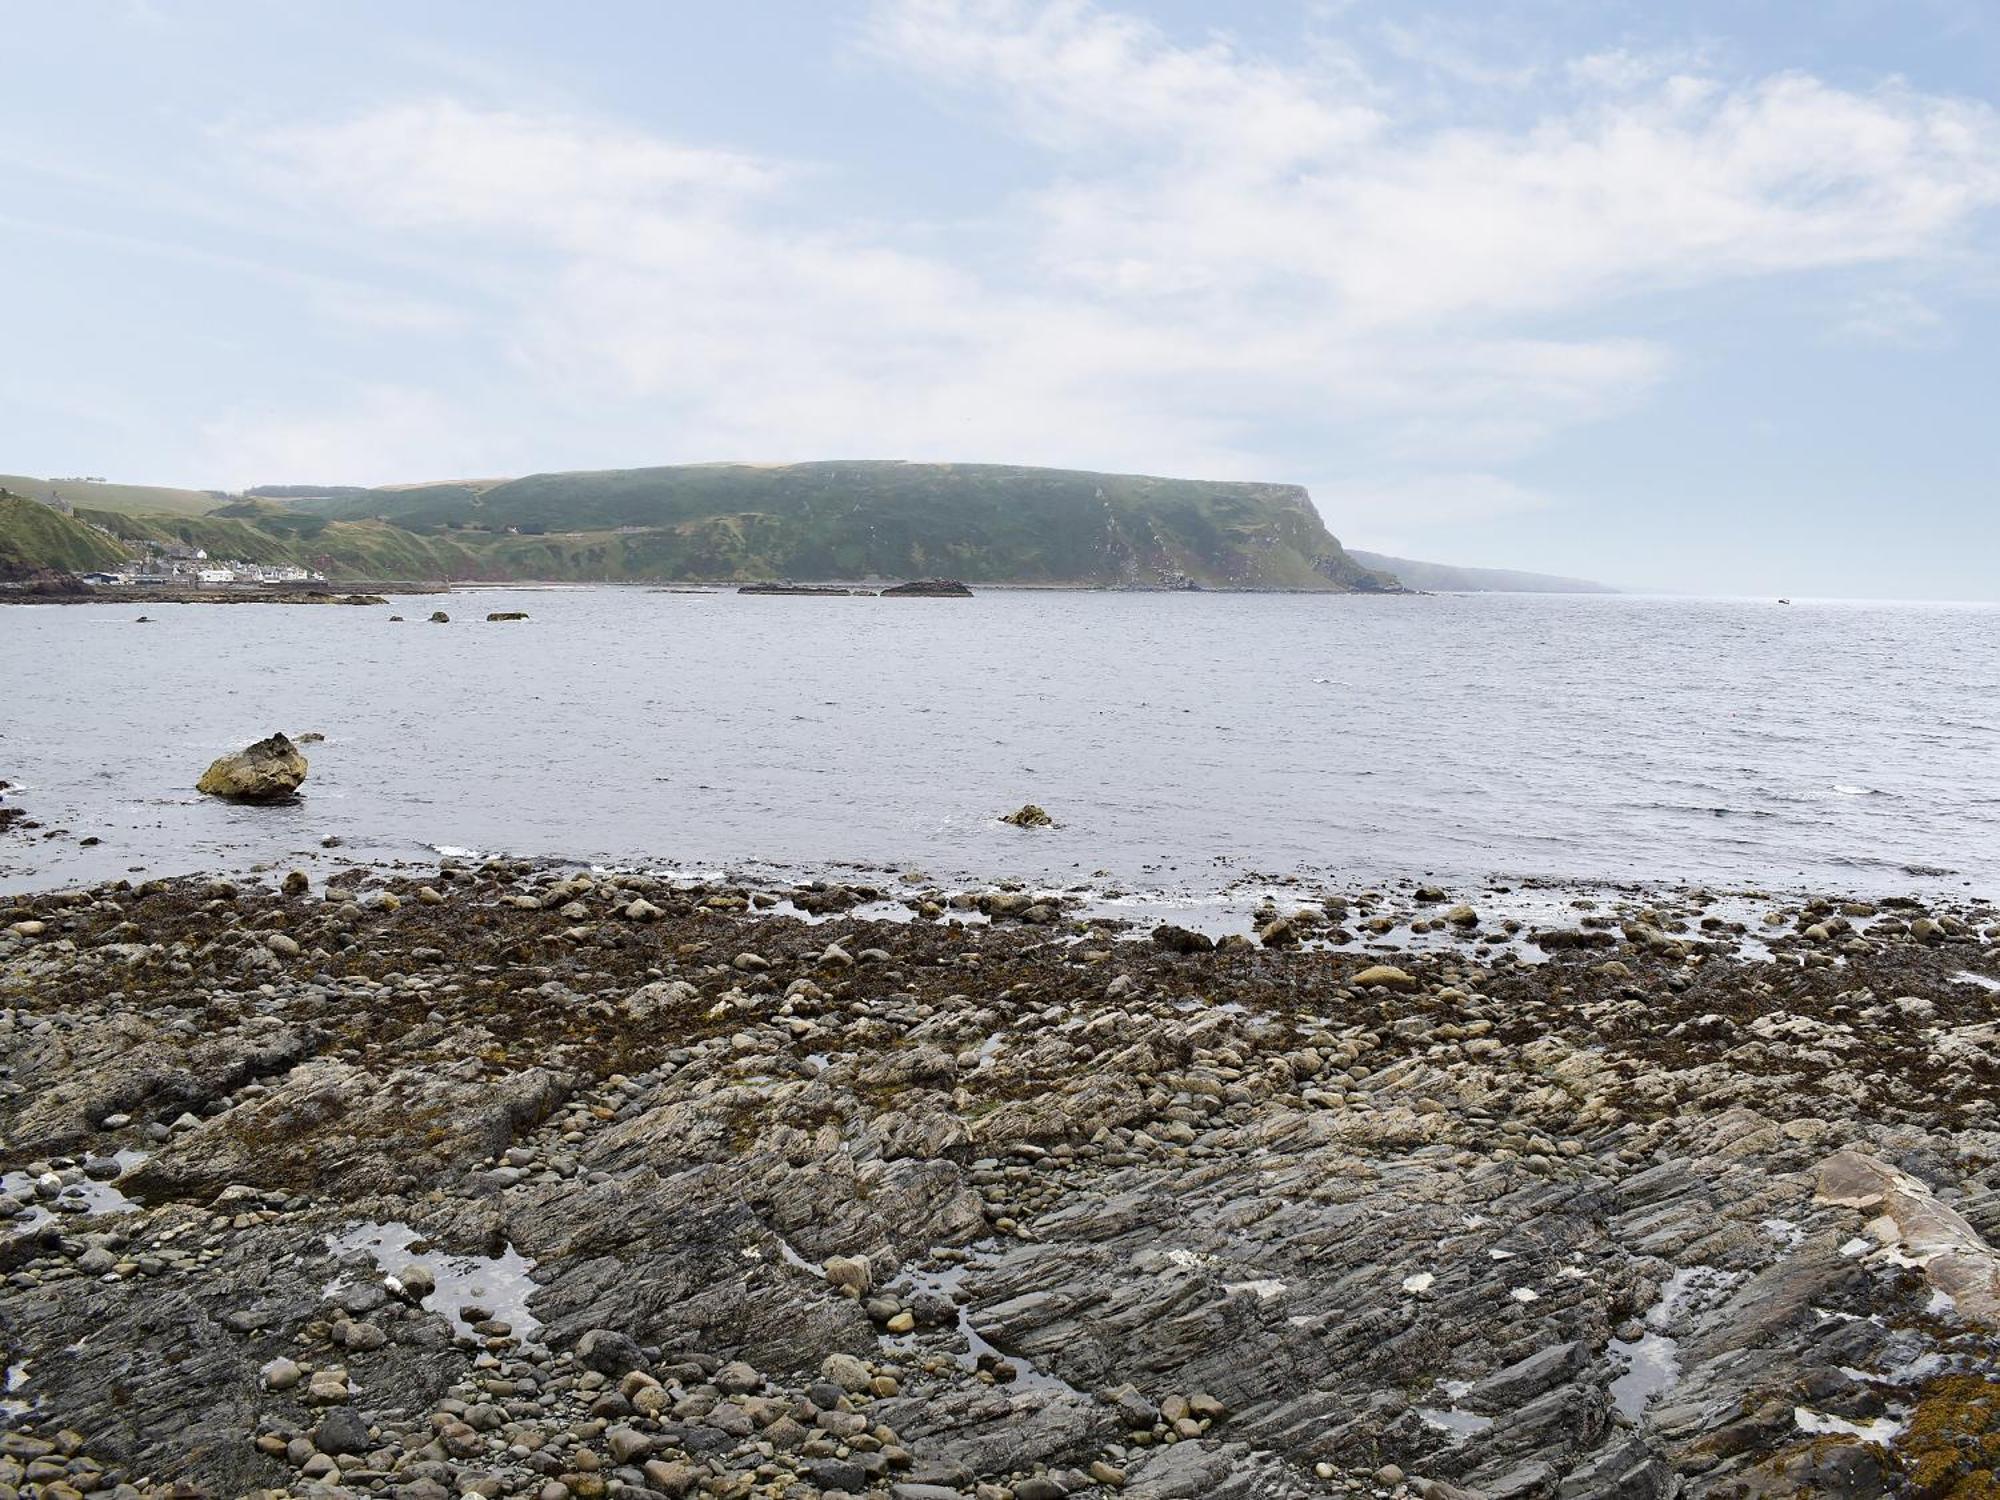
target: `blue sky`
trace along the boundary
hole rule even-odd
[[[1609,0],[1271,0],[1257,4],[943,0],[386,4],[360,0],[75,0],[0,6],[11,67],[0,114],[1,470],[215,486],[294,481],[362,483],[700,460],[883,456],[1041,463],[1304,483],[1344,541],[1438,560],[1547,569],[1670,591],[1999,598],[2000,8],[1980,0],[1735,0],[1667,5]]]

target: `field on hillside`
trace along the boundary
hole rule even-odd
[[[0,488],[44,502],[64,502],[79,510],[88,509],[129,514],[193,516],[204,514],[225,503],[225,497],[213,492],[165,487],[71,480],[54,480],[25,476],[0,474]]]

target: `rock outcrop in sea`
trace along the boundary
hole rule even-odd
[[[1576,905],[1571,925],[1435,921],[1405,891],[1351,892],[1257,914],[1258,932],[1183,942],[1088,914],[1058,892],[821,884],[781,891],[499,862],[412,874],[131,882],[8,900],[0,918],[0,1304],[0,1490],[29,1494],[828,1497],[870,1493],[910,1500],[1653,1497],[1975,1495],[1995,1484],[1993,1233],[2000,1230],[2000,916],[1990,906],[1780,902],[1754,931],[1695,894]]]
[[[924,579],[885,587],[881,592],[882,597],[973,597],[973,590],[962,581],[950,579]]]
[[[243,749],[215,759],[199,779],[195,789],[205,794],[228,800],[256,803],[282,801],[294,796],[308,773],[308,761],[284,733],[276,733]]]

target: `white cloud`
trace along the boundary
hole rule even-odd
[[[231,489],[276,482],[386,483],[418,476],[425,478],[463,477],[483,472],[478,461],[487,443],[471,429],[465,416],[428,391],[388,383],[364,387],[344,409],[317,409],[310,417],[263,405],[228,411],[206,426],[203,434],[221,472],[221,482]]]
[[[1911,349],[1937,348],[1949,342],[1950,330],[1944,315],[1913,293],[1902,288],[1880,288],[1858,295],[1848,305],[1833,332],[1843,341]]]
[[[1621,298],[1735,278],[1920,261],[1946,253],[2000,193],[2000,129],[1990,108],[1892,87],[1861,93],[1791,73],[1736,84],[1624,56],[1576,60],[1534,118],[1508,125],[1437,124],[1334,45],[1285,63],[1252,55],[1221,35],[1176,41],[1151,23],[1076,0],[882,0],[865,35],[868,57],[978,101],[1047,164],[1041,187],[986,219],[977,262],[914,246],[954,242],[802,213],[797,185],[828,170],[669,140],[576,112],[479,109],[451,98],[398,104],[332,123],[292,125],[246,141],[262,181],[304,221],[448,261],[503,310],[498,341],[551,429],[619,437],[620,450],[570,453],[571,462],[876,455],[1007,459],[1239,477],[1324,475],[1323,510],[1439,520],[1516,511],[1535,500],[1496,472],[1570,427],[1628,407],[1671,369],[1671,349],[1618,331]],[[405,476],[434,474],[440,461],[374,392],[332,424],[236,413],[215,432],[261,472],[329,479],[406,461]],[[492,473],[523,441],[432,406],[426,416],[465,430],[458,467]]]
[[[592,246],[606,230],[657,216],[700,217],[776,187],[781,175],[775,166],[738,153],[686,146],[614,126],[556,115],[476,109],[444,97],[385,108],[333,125],[288,127],[267,132],[255,142],[266,164],[309,193],[342,201],[384,226],[419,229],[489,229],[541,235],[560,243]]]
[[[1150,22],[1074,0],[1029,4],[1011,0],[896,0],[875,6],[867,41],[878,55],[946,81],[1008,92],[1022,127],[1052,146],[1094,151],[1123,142],[1151,143],[1166,137],[1193,144],[1213,159],[1277,165],[1348,146],[1376,135],[1387,121],[1360,100],[1327,98],[1315,73],[1243,57],[1220,36],[1194,46],[1171,46]],[[1353,83],[1345,68],[1334,70],[1338,83]]]
[[[1559,503],[1551,496],[1501,476],[1484,472],[1435,472],[1416,476],[1394,474],[1373,478],[1335,478],[1315,488],[1322,510],[1340,514],[1344,528],[1355,536],[1391,539],[1404,534],[1396,528],[1424,529],[1488,521],[1553,509]]]
[[[1734,88],[1683,72],[1636,92],[1628,76],[1519,128],[1396,130],[1394,119],[1216,41],[1187,50],[1150,25],[1073,2],[1043,7],[1020,0],[893,0],[877,8],[876,44],[920,71],[992,90],[1032,138],[1059,144],[1090,139],[1043,201],[1047,264],[1107,294],[1286,291],[1292,306],[1363,327],[1568,310],[1636,289],[1742,275],[1886,261],[1923,253],[2000,195],[2000,124],[1991,108],[1888,88],[1861,94],[1788,73]]]

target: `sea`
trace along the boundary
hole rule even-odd
[[[1193,897],[1268,882],[1564,882],[1806,892],[2000,895],[2000,605],[1521,595],[1344,596],[990,590],[967,600],[767,596],[586,586],[399,597],[384,606],[98,604],[0,607],[0,796],[42,826],[0,833],[0,890],[40,889],[131,876],[506,855],[703,874],[855,878],[857,870]],[[192,789],[211,758],[276,731],[321,734],[301,797],[284,807],[233,807]],[[1021,830],[998,819],[1028,801],[1046,808],[1055,826]]]

